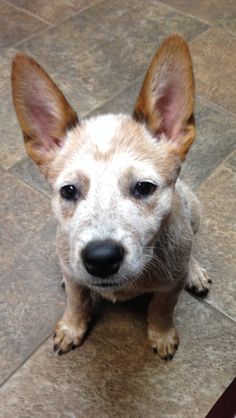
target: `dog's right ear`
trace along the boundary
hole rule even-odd
[[[39,165],[43,165],[49,162],[54,158],[55,152],[58,148],[62,146],[65,138],[66,131],[73,127],[79,122],[76,114],[70,106],[62,93],[46,72],[42,69],[36,61],[32,58],[22,54],[17,54],[13,60],[12,71],[12,86],[13,100],[15,109],[21,129],[22,129],[26,148],[28,155]]]

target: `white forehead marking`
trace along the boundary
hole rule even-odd
[[[97,146],[101,152],[105,153],[111,148],[111,144],[112,140],[115,136],[115,134],[121,123],[127,116],[122,115],[106,114],[108,115],[97,116],[99,117],[92,118],[85,122],[86,124],[86,134],[89,138],[91,142]]]

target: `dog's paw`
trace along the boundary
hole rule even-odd
[[[53,338],[54,340],[54,345],[53,349],[59,356],[73,350],[82,344],[84,340],[85,335],[87,331],[87,325],[80,324],[76,324],[62,319],[57,324],[55,329],[55,333]]]
[[[212,281],[209,277],[206,270],[202,267],[199,264],[194,258],[191,263],[186,285],[186,290],[187,290],[194,295],[202,297],[206,297],[212,285]]]
[[[161,332],[157,330],[148,328],[148,335],[151,347],[153,348],[154,352],[158,354],[161,359],[167,362],[168,361],[172,360],[178,348],[179,343],[179,339],[175,329],[174,327],[169,330],[165,332]]]

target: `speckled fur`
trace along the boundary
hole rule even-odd
[[[165,41],[157,52],[148,70],[132,116],[122,115],[106,115],[79,122],[75,113],[54,83],[35,61],[20,54],[14,60],[12,78],[15,109],[25,138],[27,151],[39,166],[52,186],[52,207],[59,224],[57,244],[58,253],[66,287],[67,307],[62,320],[57,324],[54,348],[60,355],[81,344],[86,334],[92,315],[92,304],[90,291],[95,291],[103,297],[114,301],[132,298],[143,293],[154,293],[148,311],[148,335],[151,346],[164,360],[171,360],[178,346],[178,338],[173,322],[173,313],[179,294],[186,284],[191,287],[208,290],[209,282],[206,275],[191,254],[192,241],[199,225],[199,206],[196,197],[178,178],[181,166],[195,137],[194,111],[194,83],[191,59],[186,41],[178,35],[172,35]],[[92,276],[86,270],[82,261],[82,251],[90,241],[109,239],[119,243],[125,250],[125,256],[118,272],[105,280],[109,285],[105,288],[103,279]],[[132,185],[140,181],[150,181],[157,186],[155,192],[146,199],[137,199],[130,193]],[[79,191],[79,198],[75,201],[65,201],[60,194],[61,187],[72,183]]]

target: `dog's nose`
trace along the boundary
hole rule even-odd
[[[120,245],[110,240],[106,240],[102,241],[93,241],[88,244],[82,251],[82,259],[85,267],[89,274],[99,277],[104,278],[113,275],[118,272],[121,263],[124,257],[124,248]]]

